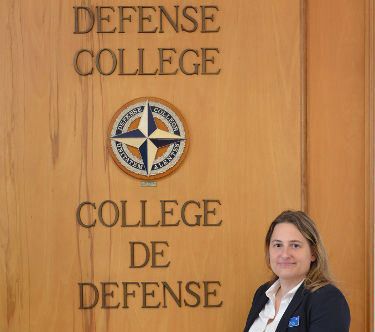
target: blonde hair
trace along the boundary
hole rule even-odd
[[[328,259],[322,240],[315,224],[308,215],[301,211],[292,211],[288,210],[281,213],[271,224],[266,235],[265,241],[266,265],[271,269],[270,265],[269,248],[272,234],[277,224],[284,223],[290,223],[297,227],[297,228],[308,242],[312,253],[316,259],[311,263],[309,272],[308,272],[304,282],[304,287],[313,292],[322,287],[328,284],[333,284],[334,282],[329,268]],[[274,273],[271,281],[275,281],[278,278]]]

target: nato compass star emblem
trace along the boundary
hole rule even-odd
[[[111,154],[114,160],[119,167],[128,174],[137,178],[145,180],[151,180],[163,177],[167,175],[177,168],[182,161],[187,151],[188,144],[187,133],[187,127],[181,115],[175,107],[162,99],[150,97],[148,98],[139,98],[126,104],[116,113],[111,122],[109,129],[109,145]]]

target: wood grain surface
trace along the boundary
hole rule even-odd
[[[365,303],[368,299],[364,282],[367,271],[361,258],[365,251],[364,182],[364,89],[362,41],[364,9],[356,2],[345,1],[338,16],[335,7],[327,10],[320,1],[309,5],[307,18],[308,102],[308,187],[304,187],[304,102],[303,1],[224,1],[178,2],[178,6],[216,5],[219,9],[211,26],[221,26],[218,33],[176,33],[169,25],[164,34],[138,34],[136,17],[126,33],[100,34],[94,31],[87,34],[74,34],[74,6],[148,6],[146,2],[42,1],[15,0],[4,3],[0,16],[2,73],[0,106],[1,172],[0,227],[0,330],[12,332],[24,331],[86,331],[175,332],[242,331],[254,291],[269,275],[264,262],[263,240],[269,223],[281,210],[302,208],[306,199],[302,194],[306,188],[309,210],[321,229],[339,285],[347,296],[352,310],[353,331],[365,331]],[[190,135],[189,151],[182,165],[173,174],[157,181],[157,187],[146,188],[118,168],[107,150],[108,125],[116,111],[129,100],[144,96],[162,98],[178,108],[186,120]],[[168,75],[140,76],[100,75],[95,68],[93,75],[81,76],[73,69],[74,52],[82,48],[92,50],[125,48],[129,68],[136,68],[138,56],[137,48],[145,48],[145,68],[150,71],[158,65],[159,47],[176,49],[177,54],[185,49],[218,48],[220,52],[211,68],[222,68],[219,75]],[[127,200],[127,219],[132,223],[140,219],[142,200],[147,200],[146,217],[151,224],[160,219],[160,200],[178,200],[171,221],[177,220],[180,206],[186,201],[221,200],[213,220],[224,220],[220,227],[145,227],[123,228],[119,224],[109,228],[99,224],[87,230],[76,223],[76,209],[81,202],[90,201],[98,205],[109,199],[120,205],[121,200]],[[129,308],[124,308],[121,282],[167,282],[176,290],[179,282],[195,281],[200,283],[199,294],[203,294],[203,281],[220,281],[216,299],[224,301],[220,308],[205,308],[202,303],[196,308],[180,307],[168,296],[167,308],[143,309],[141,289],[136,288],[136,298],[129,297]],[[165,259],[171,262],[168,268],[130,268],[129,241],[168,241]],[[119,309],[102,309],[100,300],[94,309],[80,309],[79,282],[92,282],[100,288],[102,282],[117,282],[110,304],[121,303]],[[81,57],[80,64],[85,71],[91,67],[91,57]],[[153,6],[163,5],[172,12],[176,2],[166,0]],[[97,218],[96,211],[84,209],[83,218]],[[154,286],[156,297],[150,301],[162,301],[162,289]],[[113,218],[113,211],[104,208],[105,218]],[[118,17],[114,15],[113,22],[103,22],[109,30]],[[189,217],[203,212],[198,209],[190,212]],[[103,66],[108,70],[108,58],[103,58]],[[178,54],[168,69],[178,63]],[[344,47],[332,52],[338,43]]]
[[[374,245],[371,230],[372,221],[366,211],[366,200],[370,194],[370,188],[366,183],[369,173],[368,145],[370,138],[367,128],[368,118],[366,104],[366,48],[366,16],[370,14],[366,10],[366,1],[335,1],[329,2],[318,1],[309,3],[308,16],[308,87],[308,153],[309,213],[316,219],[324,239],[338,286],[342,289],[349,302],[352,316],[351,331],[370,331],[370,321],[374,317],[369,308],[373,279],[372,272],[369,268],[369,250]]]

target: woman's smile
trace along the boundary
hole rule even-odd
[[[289,262],[279,262],[281,263],[277,263],[280,267],[285,268],[294,267],[295,265],[295,263]]]

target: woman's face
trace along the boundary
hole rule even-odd
[[[298,229],[297,227],[290,223],[285,222],[277,225],[276,226],[271,237],[269,249],[270,265],[273,272],[279,277],[280,281],[284,281],[290,284],[296,284],[305,278],[310,268],[311,262],[315,261],[315,257],[312,254],[310,246],[308,242]]]

